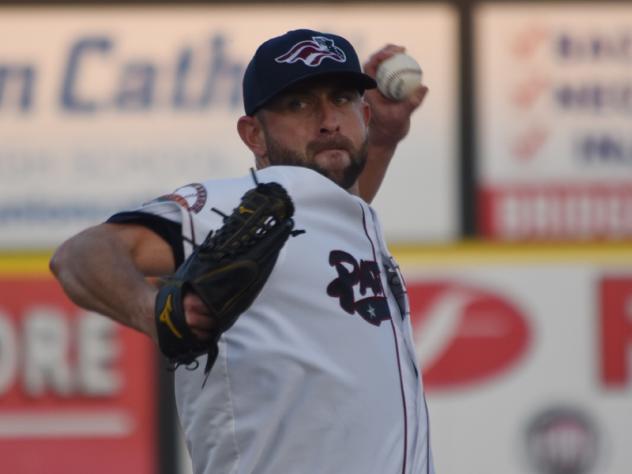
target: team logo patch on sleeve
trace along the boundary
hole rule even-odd
[[[207,201],[207,196],[208,194],[206,188],[201,183],[192,183],[176,189],[173,193],[161,196],[151,202],[174,201],[186,209],[196,214],[202,210]]]
[[[324,59],[328,58],[341,63],[346,62],[346,56],[343,50],[336,46],[333,39],[322,36],[315,36],[310,40],[301,41],[292,46],[289,51],[274,59],[278,63],[285,63],[292,64],[301,61],[306,65],[312,67],[316,67],[320,65]]]
[[[331,281],[327,287],[327,294],[332,297],[338,298],[341,306],[346,312],[352,315],[356,313],[368,322],[379,327],[381,322],[390,319],[391,315],[381,282],[378,262],[363,260],[358,261],[350,254],[340,250],[332,250],[329,256],[329,262],[337,271],[338,277]]]

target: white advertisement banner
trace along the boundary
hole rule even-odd
[[[629,472],[632,461],[629,445],[632,434],[632,246],[617,249],[548,249],[520,248],[510,251],[486,247],[475,249],[399,253],[411,300],[411,312],[431,416],[431,430],[437,470],[441,474],[484,473],[538,474],[621,474]]]
[[[414,116],[411,133],[401,144],[385,184],[375,203],[383,216],[387,235],[393,240],[452,239],[458,233],[457,184],[457,14],[451,7],[436,5],[330,5],[142,7],[118,7],[0,8],[0,229],[1,248],[51,247],[86,225],[98,223],[117,210],[136,205],[182,185],[204,179],[247,174],[254,160],[236,133],[236,119],[243,114],[241,102],[241,76],[256,47],[265,39],[302,26],[342,34],[355,44],[362,60],[387,43],[403,44],[421,64],[430,93],[422,109]],[[402,202],[415,202],[415,214],[398,212]]]
[[[632,236],[632,71],[632,5],[621,3],[585,3],[483,4],[475,10],[475,37],[478,154],[479,158],[480,226],[487,237],[504,239],[554,239],[627,238]]]

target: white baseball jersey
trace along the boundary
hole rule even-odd
[[[196,474],[321,474],[325,473],[378,474],[434,474],[429,438],[429,425],[420,372],[416,362],[407,301],[398,270],[387,250],[377,217],[370,206],[314,171],[299,167],[274,166],[257,172],[259,182],[276,181],[286,188],[295,205],[295,228],[306,232],[288,239],[265,286],[250,307],[219,340],[219,354],[203,387],[206,356],[201,357],[196,371],[180,367],[175,374],[176,402]],[[141,210],[181,223],[185,258],[210,230],[221,227],[222,219],[211,207],[230,214],[244,193],[254,185],[251,175],[239,179],[210,181],[185,186],[172,195],[145,205]]]

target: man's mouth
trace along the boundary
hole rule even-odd
[[[336,152],[344,152],[348,155],[352,155],[353,146],[350,141],[344,137],[339,137],[337,138],[329,139],[321,141],[316,141],[311,143],[308,147],[308,151],[314,156],[320,153],[325,151]]]

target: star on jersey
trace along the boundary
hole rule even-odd
[[[375,261],[362,260],[358,261],[349,253],[339,250],[332,250],[329,256],[329,264],[337,270],[338,277],[331,281],[327,287],[327,294],[332,297],[339,298],[340,306],[348,313],[352,315],[356,313],[369,323],[378,326],[384,321],[390,319],[391,315],[381,282],[379,267]],[[355,289],[362,298],[356,299]],[[368,291],[372,294],[367,295]]]

